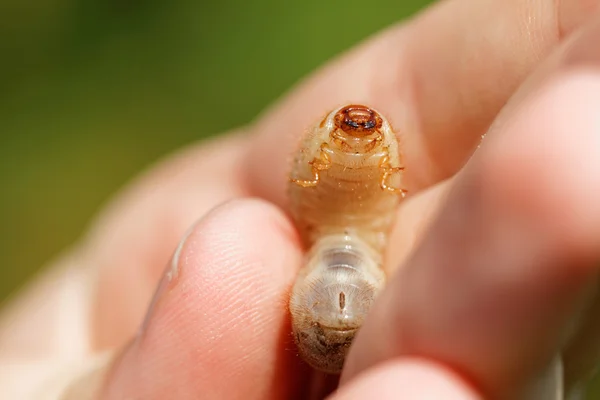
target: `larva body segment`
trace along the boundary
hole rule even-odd
[[[291,211],[305,245],[309,249],[306,263],[300,272],[292,291],[290,306],[294,336],[301,356],[316,369],[331,373],[340,373],[347,350],[375,298],[384,286],[383,254],[394,218],[396,207],[405,193],[400,187],[401,163],[398,141],[389,124],[379,113],[365,106],[351,105],[332,111],[323,121],[306,134],[294,159],[289,188]]]

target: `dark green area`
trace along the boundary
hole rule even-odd
[[[371,34],[415,12],[429,1],[422,0],[376,0],[366,3],[360,0],[283,2],[274,0],[201,2],[189,0],[168,1],[146,0],[1,0],[0,6],[0,180],[2,191],[0,198],[0,302],[46,262],[75,240],[99,208],[113,193],[141,170],[165,154],[188,143],[248,122],[292,85],[327,60]]]

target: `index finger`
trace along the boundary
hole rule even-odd
[[[246,155],[245,172],[251,191],[279,204],[285,204],[285,186],[289,169],[288,158],[297,145],[299,135],[327,111],[345,103],[363,103],[378,109],[390,120],[400,136],[406,169],[403,184],[411,193],[420,190],[453,175],[464,163],[495,116],[515,89],[535,66],[598,5],[598,1],[580,0],[565,2],[550,0],[532,1],[450,0],[439,3],[409,23],[393,27],[328,65],[308,79],[254,125],[255,138]]]

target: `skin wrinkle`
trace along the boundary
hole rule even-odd
[[[531,52],[534,65],[538,63],[544,58],[546,52],[543,43],[557,44],[562,38],[558,27],[560,23],[556,5],[551,3],[547,0],[532,0],[525,3],[522,30],[527,32],[521,35],[527,38]],[[547,13],[552,15],[551,19],[554,23],[548,22],[549,29],[543,30],[545,19],[542,13]],[[551,28],[554,24],[557,28]]]

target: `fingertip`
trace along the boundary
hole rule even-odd
[[[107,398],[198,398],[230,398],[243,395],[247,398],[274,398],[287,397],[299,387],[306,374],[292,349],[288,314],[281,301],[289,290],[300,262],[301,252],[292,226],[282,212],[266,202],[251,199],[232,201],[217,208],[194,226],[176,254],[175,261],[167,270],[145,327],[115,368],[106,387]]]
[[[384,400],[401,398],[407,400],[435,399],[454,400],[481,400],[482,398],[470,385],[453,372],[442,366],[428,361],[416,359],[396,359],[376,366],[360,374],[343,386],[332,396],[330,400],[348,400],[374,398]]]

